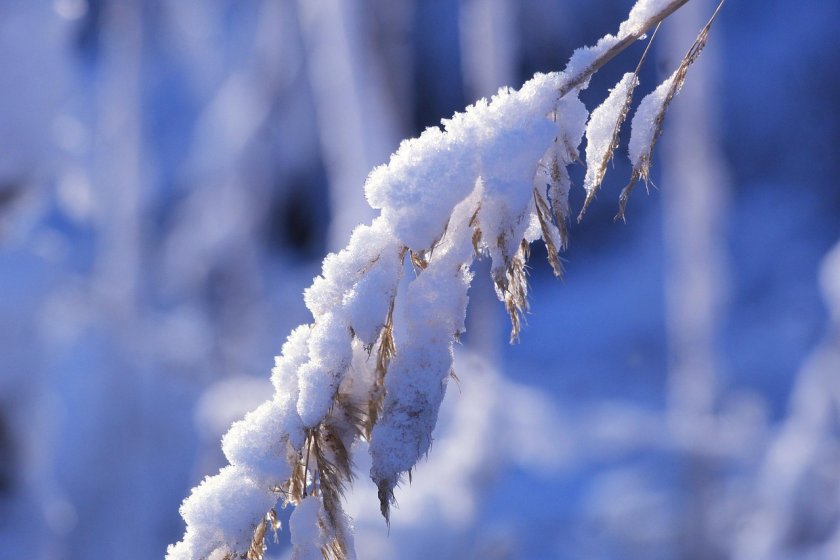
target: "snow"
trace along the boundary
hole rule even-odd
[[[478,171],[478,161],[472,149],[475,139],[471,137],[459,138],[455,134],[449,135],[438,128],[429,128],[418,138],[402,142],[399,149],[391,158],[387,165],[376,168],[367,179],[365,186],[367,199],[373,208],[383,209],[382,215],[393,226],[396,236],[407,246],[418,250],[430,247],[442,231],[448,219],[451,208],[472,190]]]
[[[630,12],[627,19],[619,26],[619,37],[623,38],[632,35],[640,33],[644,28],[644,24],[671,4],[675,4],[675,0],[637,0]]]
[[[291,400],[296,401],[298,395],[297,370],[306,360],[308,356],[308,341],[311,331],[310,325],[300,325],[291,332],[282,347],[280,356],[275,357],[275,365],[272,371],[272,380],[275,390],[278,394],[286,394]]]
[[[396,243],[391,232],[389,223],[381,218],[377,218],[369,225],[360,225],[354,230],[347,248],[337,253],[331,253],[324,260],[321,275],[315,278],[311,287],[306,290],[304,297],[307,306],[315,318],[342,306],[344,297],[354,286],[372,264],[390,247],[394,247]]]
[[[383,416],[374,429],[370,449],[372,459],[371,476],[378,486],[393,490],[401,474],[409,470],[428,451],[453,360],[452,345],[453,333],[463,331],[468,299],[467,292],[472,276],[466,268],[472,259],[471,230],[467,225],[480,199],[481,189],[476,189],[471,197],[460,204],[452,214],[450,229],[440,246],[436,249],[427,269],[407,286],[403,307],[397,309],[397,319],[404,328],[397,332],[396,341],[398,352],[385,378],[386,394]]]
[[[215,476],[205,478],[184,502],[181,508],[181,514],[187,524],[187,529],[183,540],[167,550],[167,560],[182,560],[208,557],[218,549],[225,551],[247,550],[252,538],[254,529],[276,502],[276,497],[268,489],[257,484],[244,469],[237,466],[226,466]]]
[[[246,415],[244,419],[234,423],[222,440],[222,449],[230,464],[242,468],[254,481],[259,481],[262,487],[272,487],[280,484],[289,478],[291,471],[288,459],[288,436],[278,438],[276,434],[297,433],[291,440],[298,441],[302,440],[301,428],[294,429],[299,422],[289,399],[279,396],[274,399],[264,403]]]
[[[323,560],[321,548],[325,543],[324,536],[319,528],[319,518],[322,514],[323,504],[319,496],[310,496],[301,501],[295,508],[289,522],[289,529],[292,536],[293,556],[296,560]]]
[[[413,250],[429,249],[442,234],[454,206],[472,192],[479,176],[492,179],[499,178],[498,189],[509,195],[529,196],[528,189],[515,189],[515,182],[529,184],[533,175],[533,166],[557,132],[556,124],[545,117],[553,110],[561,77],[559,73],[536,75],[518,91],[503,87],[490,101],[482,99],[455,116],[442,122],[444,129],[433,127],[423,132],[419,138],[404,141],[387,165],[376,168],[369,176],[365,186],[368,200],[373,207],[382,209],[382,217],[387,220],[402,243]],[[521,201],[512,203],[518,207]]]
[[[655,90],[644,97],[635,112],[631,124],[631,136],[628,148],[629,158],[635,170],[644,159],[649,158],[655,138],[656,128],[655,120],[661,112],[672,84],[676,76],[676,71],[658,86]]]
[[[607,156],[614,132],[628,93],[636,84],[634,73],[630,72],[625,74],[612,90],[608,96],[592,113],[586,128],[587,147],[586,152],[587,169],[584,181],[584,187],[588,195],[597,189],[598,174],[601,164]]]
[[[556,116],[563,134],[565,147],[576,148],[580,144],[584,134],[587,120],[589,117],[589,113],[582,101],[576,96],[570,95],[566,95],[558,102]],[[566,155],[562,153],[561,162],[568,164],[574,162]]]
[[[595,46],[588,46],[579,48],[574,51],[564,71],[569,76],[574,76],[578,75],[594,63],[596,59],[608,51],[620,42],[621,38],[610,34],[599,39]]]
[[[305,293],[305,300],[315,319],[308,338],[307,361],[296,361],[299,392],[297,399],[297,411],[306,427],[316,426],[326,414],[352,359],[352,338],[357,335],[366,346],[374,343],[384,322],[402,272],[399,248],[388,221],[378,217],[371,225],[356,227],[346,250],[325,257],[322,273]]]
[[[344,294],[342,304],[345,310],[356,337],[366,346],[374,344],[382,327],[390,306],[390,302],[396,295],[397,285],[402,273],[402,262],[400,258],[400,252],[394,243],[383,249],[379,254],[376,262],[371,265],[364,276],[357,282],[353,288]]]
[[[317,319],[309,339],[309,351],[310,361],[301,367],[298,374],[300,393],[297,404],[297,409],[305,426],[310,427],[317,425],[327,412],[343,375],[352,360],[351,334],[349,325],[340,313],[327,313]]]

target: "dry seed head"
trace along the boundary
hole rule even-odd
[[[612,159],[618,145],[620,129],[629,113],[632,102],[634,91],[639,82],[638,77],[639,73],[661,24],[661,22],[656,26],[638,63],[626,92],[624,101],[621,108],[616,117],[611,139],[606,152],[600,162],[587,162],[588,166],[597,165],[593,183],[588,191],[584,204],[577,218],[578,223],[582,220],[586,211],[595,197],[603,181],[609,163]]]
[[[550,184],[548,190],[548,198],[553,212],[554,222],[559,230],[561,242],[560,250],[565,250],[568,246],[568,231],[566,223],[569,216],[568,189],[561,186],[565,184],[568,187],[570,181],[568,173],[565,167],[561,165],[556,151],[551,160],[549,171]]]
[[[249,548],[244,557],[247,560],[262,560],[267,549],[267,545],[265,539],[268,529],[272,529],[274,536],[274,543],[278,542],[277,530],[282,526],[276,511],[273,507],[261,522],[257,524]],[[229,555],[224,558],[234,559],[235,555]]]
[[[429,263],[427,259],[421,252],[409,251],[410,259],[413,266],[415,270],[415,274],[418,274],[427,268]]]
[[[480,228],[476,227],[473,229],[473,233],[471,239],[475,255],[478,256],[480,255],[480,245],[482,238],[482,233]]]
[[[312,447],[317,468],[318,485],[312,490],[321,496],[326,516],[322,521],[324,533],[330,537],[322,551],[326,559],[345,560],[348,555],[347,538],[345,534],[344,511],[340,503],[347,485],[352,481],[352,464],[349,451],[340,435],[338,425],[328,418],[321,425],[315,434]]]
[[[306,491],[308,474],[308,470],[302,454],[299,454],[298,461],[293,465],[292,474],[288,482],[288,487],[286,494],[288,503],[295,505],[299,504],[306,495]],[[309,442],[307,437],[304,445],[305,453],[308,457],[308,452]]]
[[[267,520],[263,520],[257,524],[251,543],[245,557],[248,560],[262,560],[267,546],[265,542],[265,537],[267,526]]]
[[[562,277],[564,272],[559,256],[559,250],[554,241],[555,237],[560,238],[562,244],[562,235],[555,224],[552,222],[550,210],[547,203],[537,188],[533,191],[535,202],[536,212],[547,251],[547,257],[555,276]]]
[[[664,99],[656,114],[653,124],[654,130],[650,143],[643,150],[633,169],[629,183],[621,192],[619,200],[619,210],[614,219],[624,220],[626,207],[630,195],[636,183],[641,180],[649,184],[650,168],[653,150],[662,133],[665,116],[671,102],[684,84],[688,70],[699,56],[707,42],[710,29],[725,1],[721,0],[712,16],[699,33],[691,47],[682,59],[677,69],[672,76],[668,78],[671,82]]]
[[[529,245],[524,239],[520,242],[517,252],[511,258],[507,259],[507,266],[503,269],[496,269],[492,273],[497,290],[503,300],[511,321],[512,328],[510,338],[511,343],[517,342],[521,328],[521,323],[528,308],[527,295],[528,291],[526,265],[529,254]]]

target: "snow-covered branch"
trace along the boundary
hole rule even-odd
[[[576,50],[564,72],[536,75],[516,91],[504,87],[488,101],[483,99],[414,139],[404,141],[388,163],[373,170],[365,184],[367,200],[380,214],[371,224],[357,227],[345,249],[325,258],[322,271],[304,295],[314,321],[291,332],[272,373],[276,395],[233,426],[221,444],[230,465],[200,483],[180,509],[188,526],[184,539],[168,550],[169,559],[202,559],[261,558],[267,531],[275,527],[277,502],[296,505],[290,525],[295,558],[354,558],[350,523],[342,508],[341,495],[352,476],[351,449],[356,439],[368,439],[372,461],[371,476],[378,489],[383,516],[388,520],[395,488],[427,452],[449,378],[453,375],[453,345],[463,331],[474,259],[489,256],[496,293],[512,317],[512,338],[518,337],[520,316],[527,308],[526,264],[530,242],[543,239],[556,275],[562,272],[558,254],[567,244],[566,224],[570,214],[568,165],[577,160],[589,113],[577,96],[596,70],[687,1],[638,0],[616,35],[607,35],[594,46]],[[590,125],[589,144],[599,146],[596,165],[610,156],[624,103],[610,101],[596,112],[609,126]],[[611,96],[623,102],[630,79],[622,81]]]

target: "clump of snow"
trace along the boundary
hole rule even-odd
[[[308,341],[311,331],[310,325],[301,325],[293,330],[282,347],[281,354],[275,358],[275,365],[272,371],[272,382],[277,393],[286,395],[291,401],[296,401],[298,395],[297,372],[300,367],[308,359]]]
[[[322,274],[314,279],[312,286],[305,291],[304,298],[307,306],[315,318],[332,311],[342,305],[344,297],[365,274],[370,266],[377,261],[386,250],[396,244],[389,222],[382,218],[378,218],[369,225],[360,225],[354,231],[347,247],[339,252],[329,254],[323,261]]]
[[[584,188],[589,195],[597,188],[599,168],[608,155],[614,132],[628,94],[637,83],[633,72],[625,74],[612,90],[606,99],[592,113],[586,129],[587,146],[586,151],[587,169],[584,181]]]
[[[344,294],[342,304],[345,309],[355,335],[366,347],[374,344],[384,323],[391,302],[396,295],[397,285],[402,273],[402,262],[398,248],[393,244],[379,253],[377,260],[370,265],[366,273],[359,280],[352,289]]]
[[[578,48],[574,52],[563,72],[569,76],[577,76],[593,64],[598,58],[620,42],[620,37],[609,34],[600,39],[594,46],[589,46]]]
[[[325,258],[321,275],[315,278],[312,285],[305,293],[305,301],[316,320],[307,337],[307,349],[304,355],[299,347],[297,353],[307,358],[293,360],[298,386],[297,411],[306,427],[314,427],[324,418],[352,359],[352,339],[357,335],[367,346],[374,343],[385,320],[390,303],[402,273],[399,244],[392,231],[390,222],[383,218],[378,218],[369,226],[359,226],[354,231],[347,248]]]
[[[188,526],[183,541],[169,547],[166,555],[169,560],[190,560],[209,557],[220,548],[224,552],[247,550],[256,527],[276,502],[276,496],[269,490],[257,484],[242,467],[227,466],[214,476],[205,478],[201,483],[182,504],[180,512]]]
[[[414,250],[429,249],[442,234],[455,205],[472,192],[479,177],[499,179],[499,183],[507,193],[528,196],[528,189],[514,189],[511,182],[531,183],[534,163],[557,132],[557,126],[546,117],[554,108],[562,73],[536,74],[518,92],[504,87],[489,101],[482,99],[450,119],[443,120],[444,130],[429,127],[419,138],[404,141],[387,165],[376,168],[369,177],[365,186],[367,197],[373,207],[382,209],[382,217],[387,220],[402,243]]]
[[[292,513],[289,522],[289,527],[293,552],[293,557],[297,560],[323,560],[321,549],[327,542],[319,526],[319,519],[322,515],[323,503],[319,496],[310,496],[300,502]]]
[[[349,324],[341,313],[326,313],[317,319],[308,342],[310,361],[299,369],[298,378],[300,393],[297,404],[297,410],[305,426],[310,427],[315,426],[326,415],[342,377],[352,358],[352,337]]]
[[[478,171],[478,159],[473,149],[475,139],[473,135],[460,138],[433,127],[423,132],[420,137],[402,142],[398,150],[391,158],[388,164],[376,168],[367,179],[365,187],[367,199],[373,208],[382,209],[382,216],[393,226],[396,236],[407,246],[418,250],[430,247],[443,230],[452,207],[472,190]]]
[[[644,28],[645,24],[670,5],[674,3],[674,0],[637,0],[630,12],[627,19],[620,25],[618,37],[623,38],[640,33]]]
[[[634,115],[631,125],[631,136],[628,148],[629,158],[635,170],[639,164],[644,159],[649,159],[657,128],[656,123],[657,117],[661,112],[667,99],[668,93],[676,76],[676,72],[660,84],[657,88],[642,99]]]
[[[561,163],[571,164],[576,156],[577,158],[576,149],[581,142],[585,131],[586,124],[589,117],[589,112],[581,100],[576,95],[566,95],[557,104],[556,118],[563,135],[563,147],[567,150],[575,150],[574,157],[561,154]]]
[[[294,433],[293,441],[302,441],[302,425],[294,410],[294,404],[287,399],[276,397],[247,414],[244,419],[234,423],[222,440],[222,448],[226,457],[231,465],[241,467],[253,480],[258,481],[266,488],[279,485],[291,476],[291,466],[288,460],[288,445],[289,437],[278,437],[278,434]]]
[[[453,333],[463,332],[468,300],[467,293],[472,277],[468,269],[473,257],[471,242],[472,229],[467,226],[480,200],[481,189],[477,189],[453,211],[447,235],[436,249],[426,269],[408,285],[401,307],[397,309],[397,319],[403,327],[396,337],[398,352],[385,378],[386,394],[383,414],[373,431],[370,447],[372,460],[371,477],[382,488],[393,489],[401,474],[409,470],[428,451],[453,360]]]

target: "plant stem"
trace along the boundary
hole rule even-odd
[[[596,58],[592,63],[570,79],[559,88],[559,97],[561,98],[571,91],[587,81],[594,73],[637,40],[647,33],[647,31],[658,24],[678,9],[688,2],[688,0],[674,0],[667,5],[655,15],[645,22],[639,30],[629,34],[612,47]]]

